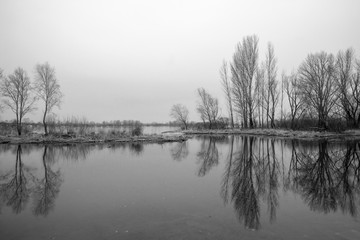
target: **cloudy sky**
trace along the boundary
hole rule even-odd
[[[116,1],[106,0],[91,1],[69,0],[54,1],[48,0],[0,0],[0,67],[8,75],[18,67],[24,68],[33,79],[34,65],[48,61],[55,69],[64,97],[61,109],[54,112],[62,119],[69,116],[85,117],[93,121],[134,119],[144,122],[166,122],[170,120],[169,113],[171,106],[176,103],[181,103],[189,107],[191,120],[199,120],[195,111],[197,98],[195,89],[203,87],[225,104],[219,78],[219,68],[223,60],[229,60],[234,52],[235,46],[244,36],[256,34],[260,41],[260,60],[265,58],[265,49],[268,41],[273,42],[278,60],[279,78],[282,71],[289,72],[297,67],[309,53],[324,51],[335,53],[340,49],[352,47],[360,54],[360,32],[357,27],[360,22],[360,1],[354,0],[337,1],[323,0],[262,0],[236,1],[186,0],[120,0]],[[27,117],[38,122],[41,118],[42,108],[38,103],[39,110]],[[13,115],[7,110],[0,114],[1,120],[14,119]],[[226,116],[226,109],[224,105],[221,112]]]

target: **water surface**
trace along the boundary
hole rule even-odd
[[[198,137],[182,143],[145,144],[70,145],[64,146],[0,145],[0,239],[360,239],[359,209],[360,205],[360,160],[359,143],[355,142],[297,141],[249,137],[228,136],[224,137]]]

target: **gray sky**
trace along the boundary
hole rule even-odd
[[[35,64],[47,61],[56,68],[56,73],[65,96],[61,109],[54,112],[62,119],[69,116],[85,117],[92,121],[133,119],[145,122],[165,122],[170,120],[169,113],[172,104],[181,103],[189,107],[191,120],[200,120],[195,111],[197,98],[196,89],[202,86],[219,99],[222,104],[225,102],[219,79],[219,69],[223,60],[229,60],[234,52],[235,46],[245,36],[255,34],[260,38],[260,60],[264,60],[267,42],[271,41],[274,45],[279,67],[278,76],[284,70],[288,72],[298,67],[308,54],[323,50],[335,54],[338,50],[353,47],[359,55],[360,47],[360,32],[357,27],[360,22],[360,1],[354,0],[337,1],[323,0],[230,1],[222,0],[215,1],[179,0],[138,0],[120,1],[101,0],[95,1],[63,0],[59,1],[41,0],[0,0],[0,67],[8,74],[12,73],[16,67],[23,67],[33,79],[34,68]],[[42,109],[39,103],[39,109],[28,117],[35,121],[40,121]],[[15,118],[7,109],[1,115],[2,120]],[[222,106],[222,114],[227,116],[226,107]]]

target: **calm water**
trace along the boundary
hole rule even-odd
[[[360,239],[359,209],[360,205],[360,143],[346,141],[342,143],[283,141],[268,138],[238,137],[197,137],[184,143],[102,145],[60,146],[0,145],[0,239]]]

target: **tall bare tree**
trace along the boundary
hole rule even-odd
[[[63,95],[60,90],[60,86],[57,79],[55,75],[55,69],[47,63],[41,64],[37,64],[35,67],[35,88],[37,95],[38,93],[39,98],[43,100],[45,105],[44,107],[43,122],[45,133],[47,136],[48,132],[46,119],[47,115],[51,112],[54,107],[60,107],[61,101]]]
[[[209,122],[209,127],[212,128],[218,118],[219,112],[219,107],[218,100],[214,97],[209,94],[204,88],[199,88],[197,91],[200,98],[200,102],[199,102],[197,107],[197,111],[200,115],[200,116],[205,124],[206,120]]]
[[[188,118],[189,112],[185,105],[180,104],[176,104],[174,105],[173,105],[170,112],[170,116],[176,120],[174,121],[177,121],[183,124],[185,129],[187,129],[188,125]]]
[[[3,76],[3,71],[0,67],[0,82],[3,81],[4,75]],[[2,104],[0,102],[0,112],[2,112],[3,108]],[[1,94],[0,96],[1,98]]]
[[[277,60],[275,57],[273,44],[269,43],[268,44],[266,57],[265,64],[265,72],[267,83],[267,114],[268,118],[266,119],[270,118],[270,124],[271,128],[275,128],[275,112],[279,99],[279,92],[277,88],[278,83],[276,79],[277,75]],[[268,125],[268,120],[267,123]]]
[[[338,90],[335,77],[335,63],[333,55],[323,52],[308,55],[305,61],[301,65],[299,69],[300,85],[300,89],[302,89],[302,93],[307,106],[313,110],[317,116],[318,120],[318,127],[321,129],[328,129],[328,121],[329,115],[338,98],[337,90]]]
[[[266,98],[267,90],[265,86],[265,69],[264,65],[260,65],[256,73],[257,96],[258,119],[259,123],[258,125],[262,127],[264,126],[264,113],[266,109],[267,97]]]
[[[285,74],[283,71],[282,75],[281,86],[281,92],[280,90],[281,95],[280,106],[281,107],[280,114],[280,120],[281,124],[283,123],[284,113],[283,105],[284,99],[284,78],[285,80],[284,76]]]
[[[336,78],[340,94],[339,101],[341,107],[348,125],[352,127],[359,127],[360,123],[360,62],[355,59],[355,53],[353,49],[350,48],[345,51],[339,51],[337,55],[336,66]]]
[[[284,90],[287,96],[290,108],[291,128],[291,129],[295,129],[295,120],[301,117],[305,110],[304,105],[304,100],[301,96],[301,93],[299,87],[299,81],[298,77],[296,73],[292,73],[292,74],[288,76],[285,74],[282,75],[283,79],[282,81],[284,84]]]
[[[36,98],[32,96],[33,89],[29,78],[26,72],[21,68],[17,68],[14,73],[5,78],[2,79],[0,85],[0,92],[5,98],[3,101],[4,105],[10,109],[16,116],[16,122],[18,134],[21,135],[22,133],[22,121],[25,115],[34,110],[34,105]]]
[[[245,128],[248,127],[253,128],[255,124],[254,121],[254,113],[256,105],[256,93],[257,93],[255,81],[255,74],[258,67],[258,37],[254,35],[245,37],[242,42],[237,45],[236,51],[233,57],[233,62],[231,66],[233,88],[234,98],[235,104],[239,112],[243,118],[243,124]]]
[[[230,123],[231,127],[234,128],[233,105],[232,107],[232,103],[233,102],[232,95],[232,89],[231,82],[229,78],[228,70],[228,66],[226,61],[223,61],[223,64],[220,70],[221,83],[223,88],[224,93],[225,93],[228,110],[229,111]]]

